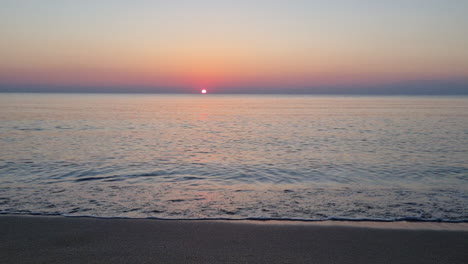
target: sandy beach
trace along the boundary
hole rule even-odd
[[[5,215],[0,217],[0,258],[2,263],[414,263],[468,263],[468,235],[467,224],[419,223],[359,223],[326,222],[320,223],[260,221],[205,221],[134,219],[110,219],[28,216],[13,216]]]

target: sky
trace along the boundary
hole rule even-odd
[[[262,93],[291,92],[345,93],[355,91],[394,93],[416,90],[426,92],[468,93],[468,0],[394,0],[390,1],[360,0],[235,0],[169,0],[165,1],[79,0],[2,0],[0,4],[0,91],[102,91],[145,92],[199,92],[202,88],[214,93],[232,92],[238,93],[258,92]]]

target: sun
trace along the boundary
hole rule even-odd
[[[202,94],[206,94],[207,92],[207,90],[206,89],[202,89],[201,92]]]

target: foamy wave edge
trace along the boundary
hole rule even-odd
[[[403,217],[391,219],[369,218],[351,218],[331,217],[324,219],[289,218],[286,217],[282,218],[266,218],[258,217],[236,218],[217,217],[195,218],[172,218],[150,217],[135,217],[113,216],[78,215],[63,214],[34,212],[0,212],[0,215],[30,216],[59,216],[73,218],[84,218],[107,219],[149,219],[169,221],[181,220],[182,221],[216,221],[220,220],[225,221],[253,221],[264,222],[268,221],[301,222],[370,222],[390,223],[395,222],[410,222],[433,223],[468,223],[468,219],[453,220],[451,219],[426,219],[414,217]]]

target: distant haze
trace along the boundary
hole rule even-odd
[[[416,0],[375,1],[363,0],[338,1],[300,0],[245,0],[115,1],[3,0],[0,7],[0,92],[63,92],[198,93],[205,88],[211,93],[357,94],[468,94],[468,1]]]
[[[320,95],[324,94],[335,95],[468,95],[468,82],[430,81],[414,81],[388,84],[355,86],[292,87],[215,87],[208,91],[208,93],[219,94],[315,94]],[[59,93],[168,93],[200,93],[201,91],[184,87],[155,87],[133,86],[68,86],[46,85],[29,85],[5,84],[0,86],[0,92],[36,92]]]

